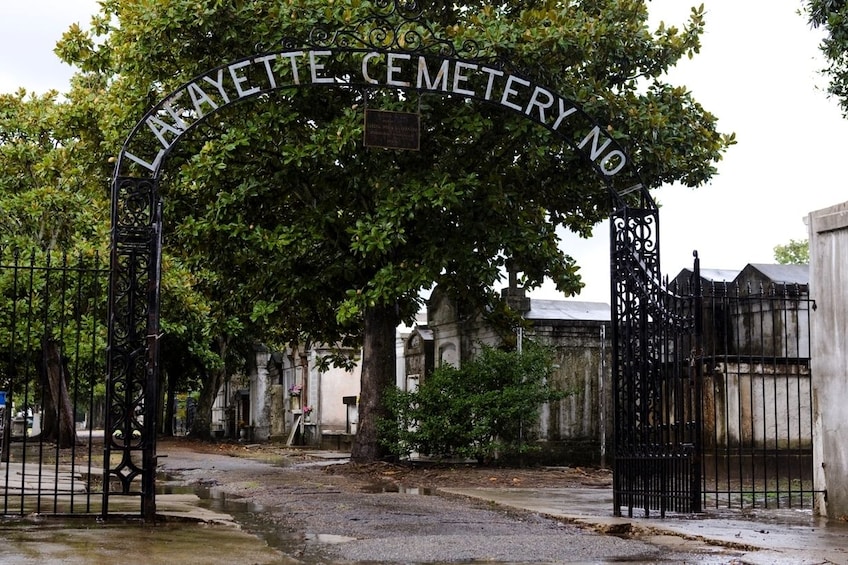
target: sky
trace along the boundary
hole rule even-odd
[[[691,60],[685,59],[670,73],[668,82],[686,86],[701,105],[718,117],[718,131],[736,133],[737,142],[717,165],[718,173],[709,184],[696,189],[675,185],[663,187],[652,194],[660,204],[660,250],[662,272],[673,277],[683,268],[691,268],[693,251],[698,250],[702,267],[740,270],[749,263],[774,263],[774,246],[807,237],[804,219],[808,213],[848,200],[840,165],[847,156],[842,144],[848,139],[848,120],[842,117],[837,102],[826,97],[827,78],[819,72],[825,65],[817,48],[823,32],[811,29],[799,12],[803,0],[704,0],[706,26],[701,52]],[[24,86],[28,91],[65,90],[73,69],[59,61],[53,51],[56,42],[72,22],[85,27],[98,8],[96,0],[3,0],[0,4],[0,92],[10,92]],[[566,235],[562,247],[578,261],[586,286],[579,300],[609,302],[609,225],[603,222],[589,241]],[[683,25],[692,7],[702,0],[649,0],[652,24]],[[541,299],[560,297],[550,284],[530,294]]]

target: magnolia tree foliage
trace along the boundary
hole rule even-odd
[[[345,88],[292,88],[227,107],[185,135],[167,160],[161,188],[165,204],[165,248],[207,315],[201,333],[221,348],[258,339],[273,345],[304,339],[362,341],[363,361],[360,425],[352,456],[360,461],[380,457],[376,426],[383,391],[394,384],[395,328],[400,321],[410,321],[420,306],[420,292],[437,283],[465,300],[484,301],[509,260],[530,288],[550,277],[566,296],[578,293],[582,285],[575,261],[559,246],[558,228],[586,235],[610,213],[610,196],[602,180],[556,136],[515,113],[465,100],[431,94]],[[717,132],[715,117],[699,105],[685,86],[666,83],[664,73],[682,58],[696,54],[704,25],[700,9],[681,27],[647,28],[648,2],[632,0],[533,0],[517,2],[422,2],[422,18],[436,35],[456,44],[476,41],[483,55],[504,59],[553,91],[578,103],[627,150],[649,187],[674,182],[696,187],[708,180],[733,137]],[[219,2],[210,0],[104,0],[90,30],[71,27],[58,46],[58,54],[81,69],[72,93],[94,156],[114,158],[131,129],[151,106],[202,72],[249,55],[305,43],[313,28],[342,29],[372,13],[376,3],[359,0],[268,0]],[[363,112],[368,108],[421,112],[420,152],[364,148]],[[162,306],[165,318],[180,319],[175,304]]]
[[[3,218],[0,228],[0,344],[4,360],[0,373],[0,386],[10,394],[17,410],[27,405],[42,410],[42,436],[64,446],[72,445],[75,438],[72,400],[68,390],[76,386],[91,386],[97,375],[103,375],[102,355],[105,338],[105,272],[102,257],[106,247],[106,208],[97,204],[102,197],[77,161],[82,143],[73,133],[73,119],[55,92],[32,96],[22,89],[14,93],[0,94],[0,212]],[[74,397],[75,404],[81,409],[88,399]]]
[[[825,58],[826,66],[822,71],[831,78],[828,90],[830,94],[838,99],[844,116],[848,117],[848,57],[846,53],[848,49],[848,4],[843,0],[804,0],[804,12],[812,26],[823,28],[825,35],[820,45],[821,50]]]

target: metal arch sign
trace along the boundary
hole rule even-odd
[[[477,100],[523,116],[555,134],[587,161],[620,205],[625,194],[638,190],[646,201],[651,201],[631,160],[606,127],[597,123],[575,102],[538,83],[489,59],[461,57],[447,42],[435,41],[435,48],[404,49],[397,38],[415,39],[415,32],[401,33],[396,26],[391,34],[378,36],[395,38],[388,46],[369,44],[364,35],[354,36],[349,28],[333,34],[330,44],[311,42],[309,46],[253,55],[216,67],[183,84],[146,113],[127,138],[117,159],[112,182],[112,234],[107,367],[107,401],[103,506],[103,516],[108,515],[111,495],[139,497],[144,518],[155,518],[156,424],[158,393],[159,290],[161,277],[162,207],[158,191],[164,161],[181,138],[211,116],[230,105],[278,91],[310,87],[397,90]],[[405,22],[421,23],[401,13],[402,6],[417,5],[409,0],[377,0]],[[353,36],[356,48],[344,43],[343,35]]]
[[[117,176],[143,176],[157,179],[164,160],[181,137],[211,115],[232,104],[276,91],[304,87],[331,87],[384,88],[467,98],[484,102],[521,115],[558,135],[585,158],[605,182],[611,185],[619,176],[627,176],[631,184],[639,174],[621,175],[632,168],[627,154],[613,138],[607,128],[595,122],[577,103],[528,78],[478,60],[442,57],[412,52],[335,47],[290,50],[254,55],[222,65],[192,79],[167,96],[141,119],[125,142],[117,163]]]

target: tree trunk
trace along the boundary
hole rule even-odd
[[[172,371],[165,369],[163,372],[163,379],[167,386],[159,389],[164,391],[164,402],[162,405],[164,409],[164,415],[162,421],[161,431],[164,436],[173,436],[175,432],[174,427],[176,396],[176,371]]]
[[[225,381],[227,363],[223,362],[221,368],[209,372],[205,372],[206,378],[203,379],[203,384],[198,399],[197,410],[191,427],[190,436],[206,440],[212,439],[212,409],[219,390]],[[226,360],[227,348],[227,340],[220,337],[216,339],[222,361]]]
[[[359,421],[351,452],[351,460],[363,463],[377,461],[384,455],[385,450],[379,446],[377,424],[380,418],[385,415],[386,409],[383,402],[384,392],[389,386],[396,386],[396,354],[395,343],[398,318],[394,305],[373,307],[366,309],[364,319],[363,352],[359,409]]]
[[[42,344],[42,353],[39,365],[42,382],[43,405],[41,438],[50,441],[55,441],[60,448],[72,447],[76,442],[76,437],[73,413],[73,408],[67,388],[67,372],[61,353],[61,347],[58,341],[50,339],[45,339]]]

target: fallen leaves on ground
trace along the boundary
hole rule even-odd
[[[469,487],[504,488],[606,488],[612,486],[612,473],[610,469],[585,467],[555,466],[502,467],[496,466],[459,463],[425,462],[411,462],[399,464],[386,462],[362,463],[348,462],[326,466],[325,473],[345,476],[368,484],[412,488],[465,488]],[[198,452],[211,452],[239,457],[255,457],[262,458],[274,455],[296,459],[310,459],[310,451],[271,443],[245,444],[230,442],[206,442],[189,439],[167,438],[164,442],[179,442]]]

